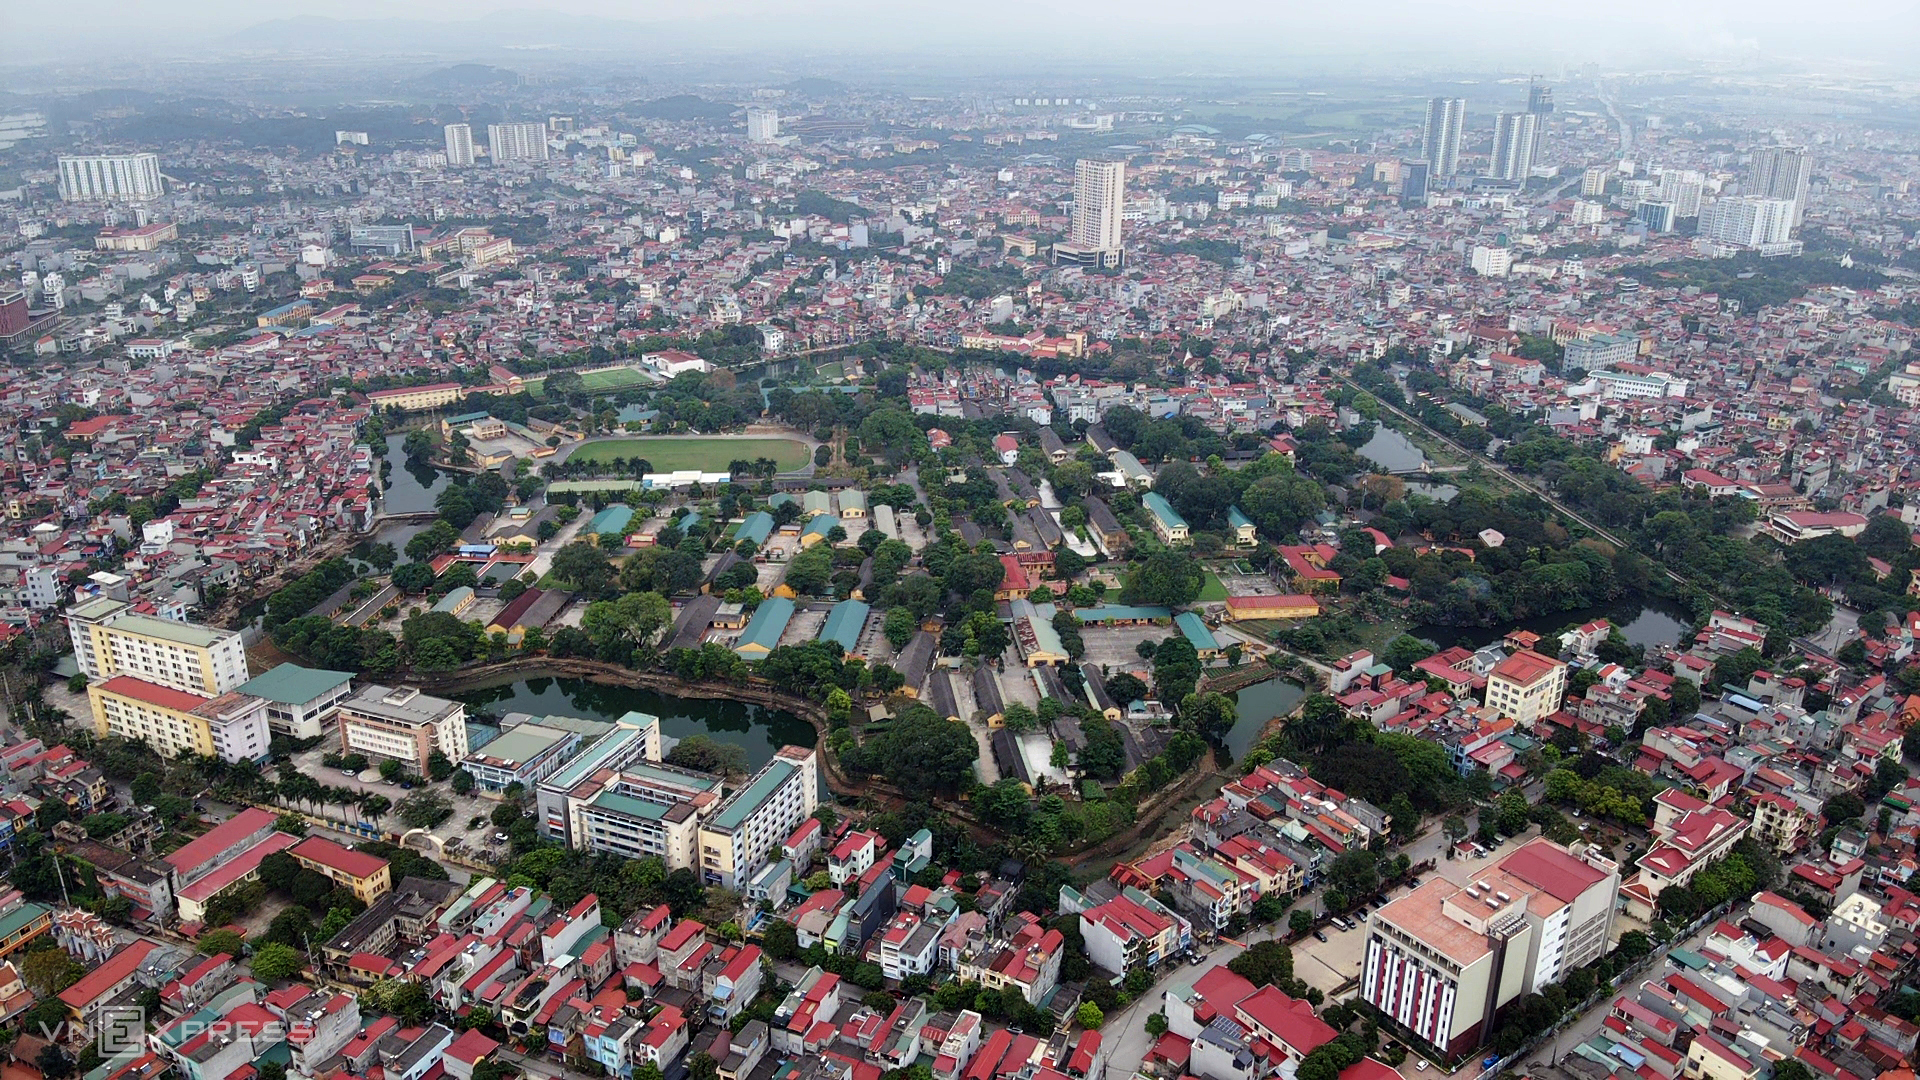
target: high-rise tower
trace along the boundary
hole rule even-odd
[[[1811,156],[1806,146],[1773,146],[1755,150],[1746,194],[1775,199],[1785,199],[1793,202],[1792,225],[1801,225],[1806,203],[1811,169]]]
[[[1055,245],[1055,258],[1106,266],[1118,266],[1122,259],[1122,218],[1124,207],[1125,166],[1123,162],[1083,159],[1076,162],[1073,211],[1068,243]]]
[[[1536,151],[1540,115],[1532,112],[1502,113],[1497,117],[1489,176],[1505,181],[1524,183],[1530,174]]]
[[[471,125],[465,123],[445,124],[444,134],[447,162],[451,167],[469,167],[475,164],[474,144]]]
[[[1436,178],[1446,178],[1456,175],[1466,115],[1466,100],[1462,98],[1432,98],[1428,105],[1422,136],[1423,156],[1430,164],[1431,175]]]

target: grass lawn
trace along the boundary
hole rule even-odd
[[[1225,602],[1228,598],[1228,594],[1223,584],[1215,574],[1210,571],[1206,573],[1205,583],[1197,598],[1202,602]]]
[[[589,393],[602,393],[625,388],[651,384],[651,380],[637,369],[621,368],[582,374],[582,388]],[[524,385],[527,393],[535,397],[543,397],[545,377],[526,379]]]
[[[649,461],[656,472],[695,469],[712,472],[725,471],[732,461],[772,458],[783,471],[799,468],[811,460],[806,444],[796,439],[774,438],[741,439],[689,437],[630,437],[603,439],[587,443],[575,451],[569,460],[607,462],[617,457],[630,460],[637,457]]]

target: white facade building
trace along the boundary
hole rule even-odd
[[[1423,157],[1430,163],[1431,175],[1436,178],[1452,177],[1457,171],[1466,117],[1466,98],[1432,98],[1429,103],[1424,121],[1422,139]]]
[[[1096,262],[1101,265],[1118,266],[1121,260],[1124,206],[1125,168],[1124,162],[1083,159],[1076,162],[1075,173],[1074,204],[1068,244],[1056,245],[1056,254],[1075,261]]]
[[[778,140],[780,117],[778,111],[772,108],[755,106],[747,108],[746,115],[747,133],[748,141],[752,143],[770,143]]]
[[[517,161],[549,161],[546,125],[542,122],[522,123],[494,124],[488,126],[488,138],[489,154],[495,164]]]
[[[1787,242],[1795,220],[1795,202],[1789,199],[1760,196],[1743,196],[1720,199],[1701,210],[1697,236],[1716,242],[1754,248]]]
[[[1506,181],[1524,183],[1530,174],[1536,153],[1540,116],[1530,112],[1498,114],[1489,176]]]
[[[468,167],[475,164],[475,155],[472,128],[470,124],[465,123],[445,124],[444,131],[447,164],[452,167]]]
[[[1748,195],[1792,201],[1791,225],[1797,227],[1802,221],[1810,183],[1811,157],[1806,146],[1772,146],[1754,152],[1752,168],[1746,190]]]
[[[1489,277],[1504,277],[1509,274],[1512,264],[1512,258],[1510,250],[1506,248],[1475,245],[1471,255],[1471,268],[1475,273]]]
[[[157,155],[152,153],[136,153],[127,155],[71,156],[63,155],[58,158],[59,190],[62,199],[68,201],[143,201],[159,198],[165,193]]]

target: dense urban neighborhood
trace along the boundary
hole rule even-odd
[[[377,80],[358,64],[211,84],[161,64],[139,89],[85,90],[78,69],[0,102],[0,850],[0,1080],[1423,1080],[1912,1080],[1920,1024],[1920,190],[1912,88],[1847,76],[1654,73],[1287,81],[1269,94],[1048,75],[1022,90],[567,72],[529,53],[530,74],[470,63]]]

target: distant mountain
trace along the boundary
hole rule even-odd
[[[842,93],[845,89],[845,85],[835,80],[817,77],[802,77],[786,84],[783,89],[797,96],[811,98],[829,97]]]
[[[455,65],[428,73],[415,80],[421,86],[436,90],[493,88],[519,85],[522,76],[512,70],[479,64],[468,63]]]
[[[501,10],[467,20],[439,21],[406,18],[344,19],[316,16],[297,16],[264,21],[239,30],[227,37],[226,45],[241,48],[304,52],[342,50],[376,54],[399,53],[459,54],[485,50],[537,47],[574,47],[597,50],[638,48],[648,43],[655,28],[639,22],[524,10]]]
[[[624,111],[633,116],[672,121],[687,121],[700,119],[719,120],[729,119],[736,110],[735,106],[722,102],[716,102],[691,94],[682,94],[645,101],[630,102],[624,107]]]

